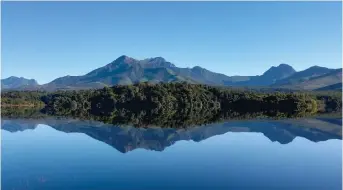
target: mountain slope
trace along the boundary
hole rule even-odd
[[[293,75],[293,74],[297,72],[294,69],[294,68],[289,65],[285,64],[280,64],[280,65],[276,67],[274,66],[269,69],[260,76],[253,76],[249,77],[249,79],[245,81],[227,82],[226,85],[239,86],[267,86],[273,84],[277,81],[288,77]]]
[[[27,79],[22,77],[18,78],[20,77],[11,76],[11,77],[4,79],[1,80],[1,88],[6,90],[7,89],[29,89],[34,88],[39,85],[38,84],[36,80],[32,79]]]
[[[66,76],[58,78],[44,85],[38,85],[36,81],[32,79],[30,80],[16,77],[12,77],[2,80],[2,89],[29,90],[45,90],[49,91],[60,90],[74,90],[102,88],[106,86],[121,85],[127,85],[142,82],[156,83],[163,82],[180,82],[185,81],[191,83],[197,83],[210,85],[255,88],[267,87],[272,89],[311,90],[335,84],[340,82],[341,75],[333,75],[331,78],[326,75],[336,70],[317,66],[311,67],[303,71],[297,72],[289,65],[285,64],[281,64],[277,66],[273,66],[261,75],[253,76],[227,76],[223,74],[212,72],[206,69],[196,66],[192,68],[180,68],[160,57],[151,58],[142,60],[137,60],[124,55],[106,65],[81,76]],[[322,76],[325,78],[319,79],[315,79]]]
[[[342,82],[342,69],[335,69],[323,75],[312,77],[308,79],[297,81],[298,82],[288,83],[279,87],[283,88],[295,89],[306,90],[313,90],[327,86],[336,84]]]
[[[82,76],[67,76],[58,78],[47,84],[43,85],[43,88],[53,90],[53,89],[84,88],[93,88],[106,86],[131,84],[141,82],[149,82],[153,83],[164,82],[172,82],[185,81],[193,83],[216,84],[223,84],[223,80],[230,80],[230,77],[221,74],[215,73],[199,67],[189,68],[179,68],[164,59],[160,57],[153,58],[142,60],[138,60],[125,56],[121,56],[114,61],[104,66],[90,72]]]
[[[316,89],[314,90],[318,91],[322,91],[333,90],[342,91],[342,82],[338,83],[335,83],[337,84],[330,85]]]
[[[309,78],[320,76],[328,73],[334,71],[334,69],[331,69],[323,67],[315,66],[313,66],[309,68],[302,71],[297,72],[290,76],[281,80],[276,81],[273,85],[276,86],[299,83],[311,79]]]

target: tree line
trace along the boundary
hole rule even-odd
[[[15,91],[2,93],[2,106],[7,105],[27,104],[34,105],[44,105],[44,112],[53,115],[72,115],[82,117],[91,117],[108,121],[113,121],[128,120],[133,123],[137,123],[145,121],[157,119],[161,122],[183,118],[185,121],[203,120],[210,121],[214,119],[232,117],[236,115],[264,115],[289,117],[294,116],[299,116],[321,112],[340,112],[342,107],[341,92],[259,92],[255,90],[240,90],[229,88],[209,86],[200,84],[178,83],[162,83],[156,84],[140,83],[132,85],[118,85],[101,89],[70,91],[43,92],[39,91]]]

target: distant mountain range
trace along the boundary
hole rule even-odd
[[[38,85],[37,81],[33,79],[27,79],[22,77],[18,77],[12,76],[11,77],[4,79],[1,80],[1,88],[4,89],[13,89],[28,88],[28,89],[37,87]]]
[[[213,72],[197,66],[190,68],[180,68],[160,57],[139,60],[123,55],[112,62],[106,65],[81,76],[66,76],[58,78],[46,84],[40,85],[33,79],[28,79],[15,77],[11,77],[1,80],[3,90],[46,90],[50,91],[57,90],[101,88],[105,86],[132,84],[142,82],[158,83],[161,82],[180,82],[185,81],[191,83],[196,83],[223,86],[250,87],[262,87],[281,88],[299,90],[318,90],[323,89],[338,90],[342,88],[338,84],[342,82],[342,69],[331,69],[323,67],[314,66],[302,71],[297,72],[290,65],[282,64],[276,67],[273,66],[261,75],[257,76],[227,76],[223,74]],[[331,87],[333,84],[335,88]]]
[[[342,120],[334,118],[310,118],[296,119],[268,121],[259,120],[243,121],[234,121],[197,126],[186,128],[162,128],[158,127],[140,128],[129,126],[115,126],[95,121],[91,121],[61,118],[23,119],[7,119],[3,117],[1,121],[1,128],[6,131],[13,132],[28,130],[34,130],[40,124],[48,125],[56,130],[67,133],[80,133],[85,134],[97,140],[105,143],[116,149],[120,152],[124,153],[138,149],[144,149],[157,151],[161,151],[181,140],[191,140],[195,142],[199,142],[214,136],[224,134],[228,132],[236,133],[240,132],[261,133],[273,142],[278,142],[281,144],[286,144],[290,143],[297,137],[302,137],[314,142],[325,141],[331,139],[342,139],[342,127],[341,129]]]

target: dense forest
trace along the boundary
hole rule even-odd
[[[262,92],[246,90],[241,90],[197,84],[179,83],[163,83],[157,84],[142,83],[133,85],[120,85],[94,90],[66,91],[58,91],[50,93],[37,91],[15,91],[2,93],[2,106],[15,106],[21,105],[42,106],[42,112],[53,115],[70,115],[80,117],[89,117],[106,122],[118,122],[138,124],[149,122],[160,124],[180,125],[179,123],[170,124],[170,122],[183,120],[186,125],[188,120],[192,124],[196,124],[210,122],[214,120],[231,118],[236,117],[253,117],[261,115],[281,117],[294,117],[312,114],[320,112],[340,112],[342,107],[341,92]]]
[[[36,107],[43,106],[45,105],[43,101],[41,100],[43,96],[47,94],[48,93],[37,91],[10,91],[8,92],[2,92],[1,95],[1,107]]]

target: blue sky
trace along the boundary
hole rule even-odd
[[[261,74],[270,67],[284,63],[290,64],[297,70],[302,70],[314,65],[318,65],[333,68],[341,68],[342,56],[342,9],[341,2],[2,2],[2,79],[13,75],[36,79],[40,83],[46,83],[58,77],[68,75],[82,75],[92,70],[105,65],[123,54],[134,58],[141,59],[160,56],[180,67],[192,67],[197,65],[215,72],[219,72],[228,75],[257,75]]]

